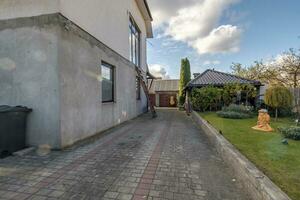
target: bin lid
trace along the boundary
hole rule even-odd
[[[13,112],[30,112],[33,110],[24,106],[12,106],[4,105],[0,105],[0,113]]]

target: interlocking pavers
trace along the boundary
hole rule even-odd
[[[173,110],[159,110],[157,119],[152,119],[147,115],[143,116],[110,130],[105,134],[89,144],[87,144],[60,152],[54,152],[42,157],[33,153],[23,157],[10,157],[0,161],[0,199],[18,199],[22,200],[29,199],[85,199],[97,199],[110,200],[114,199],[133,200],[147,199],[152,200],[158,199],[163,200],[210,199],[214,200],[223,199],[236,200],[240,199],[247,200],[247,195],[238,181],[232,182],[234,177],[208,140],[184,113]]]

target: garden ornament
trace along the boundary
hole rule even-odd
[[[252,127],[252,129],[262,131],[269,132],[273,131],[273,130],[270,125],[270,117],[267,110],[265,109],[261,109],[260,111],[259,109],[258,121],[256,126]]]

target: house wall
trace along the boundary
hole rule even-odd
[[[71,25],[66,28],[62,28],[59,43],[58,61],[60,68],[59,72],[60,76],[60,89],[61,93],[60,97],[61,107],[61,125],[62,147],[70,145],[79,140],[86,138],[111,127],[133,118],[145,111],[147,102],[144,94],[141,100],[136,100],[136,84],[135,79],[136,75],[135,66],[119,55],[105,46],[94,38],[81,30],[76,26]],[[115,67],[115,102],[111,103],[102,103],[101,84],[101,72],[100,74],[101,61],[105,61]]]
[[[146,29],[144,20],[134,0],[91,0],[87,1],[73,0],[0,0],[0,65],[1,69],[0,92],[0,104],[19,105],[25,105],[33,108],[34,112],[30,114],[28,126],[28,145],[48,144],[53,148],[59,148],[70,145],[77,141],[132,118],[147,110],[146,96],[142,93],[140,101],[136,101],[135,82],[136,73],[134,67],[129,61],[129,18],[131,14],[141,30],[141,66],[146,71]],[[111,104],[101,104],[101,82],[98,81],[101,59],[116,66],[116,102]],[[65,19],[56,13],[60,13],[70,20]]]
[[[60,109],[59,100],[59,83],[57,57],[58,37],[59,27],[49,23],[50,19],[47,17],[36,19],[29,18],[23,19],[0,20],[0,105],[24,105],[33,109],[28,118],[27,137],[27,144],[31,145],[48,144],[55,148],[59,147],[60,141],[59,131],[60,127],[59,116]]]
[[[147,110],[146,96],[142,93],[141,100],[136,100],[136,73],[134,65],[117,53],[58,13],[43,16],[5,20],[0,20],[0,105],[23,105],[33,108],[33,112],[29,115],[27,135],[29,146],[36,146],[42,144],[48,144],[53,148],[61,148],[71,145],[75,142],[91,136],[104,130],[137,116]],[[114,103],[102,103],[100,66],[102,60],[115,66],[116,75],[115,79],[116,89],[115,93],[116,98]]]
[[[142,54],[141,60],[143,69],[146,69],[146,29],[145,22],[140,11],[137,6],[135,0],[90,0],[86,1],[78,0],[60,0],[60,12],[69,19],[74,22],[94,36],[102,42],[129,60],[129,13],[131,14],[142,32],[141,36]]]
[[[258,94],[259,92],[259,98],[260,100],[264,100],[264,96],[266,91],[269,86],[270,85],[266,84],[259,87],[259,89]]]
[[[59,10],[59,1],[61,0],[1,0],[0,3],[0,20],[11,19],[13,19],[23,17],[27,17],[36,16],[40,15],[57,13]]]
[[[90,0],[86,1],[80,0],[0,0],[0,20],[34,16],[59,12],[78,25],[83,29],[127,59],[129,59],[129,38],[128,40],[129,32],[129,13],[131,14],[138,25],[142,33],[141,36],[141,65],[144,70],[146,70],[146,26],[142,14],[138,8],[135,0]]]

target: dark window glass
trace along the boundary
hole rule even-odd
[[[113,66],[106,63],[102,63],[101,66],[102,84],[102,102],[113,102],[114,100],[114,68]]]
[[[130,33],[129,35],[130,55],[130,61],[136,65],[137,66],[141,65],[140,64],[140,31],[138,27],[132,18],[130,16],[129,33]]]

